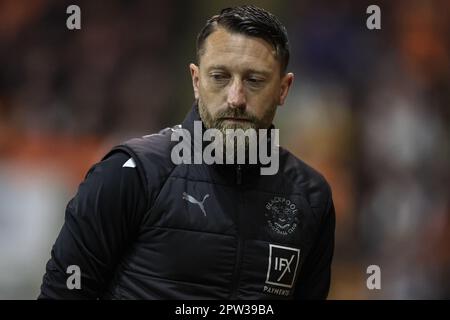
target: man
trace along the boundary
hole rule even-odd
[[[173,133],[183,130],[194,135],[196,121],[200,121],[202,129],[217,129],[226,134],[229,129],[274,129],[272,123],[277,107],[283,104],[293,80],[293,73],[286,73],[289,57],[288,41],[285,29],[272,14],[251,5],[225,9],[207,21],[197,39],[198,65],[190,64],[195,101],[191,111],[181,125],[138,139],[133,139],[115,148],[89,171],[77,194],[68,204],[63,228],[53,248],[41,289],[40,298],[166,299],[325,299],[328,295],[334,243],[335,214],[330,187],[321,175],[282,148],[273,152],[279,162],[277,173],[264,175],[260,169],[265,166],[259,161],[252,163],[175,164],[173,160]],[[67,273],[69,267],[80,272],[77,285],[74,273]],[[270,138],[267,145],[275,146]],[[246,143],[247,155],[250,149]]]

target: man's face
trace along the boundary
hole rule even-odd
[[[236,129],[240,128],[244,130],[251,128],[256,129],[269,128],[274,118],[277,106],[283,104],[294,76],[290,73],[282,75],[280,70],[281,64],[276,58],[275,49],[263,39],[230,32],[218,26],[218,29],[208,36],[204,44],[204,51],[200,58],[199,67],[194,64],[190,65],[195,97],[198,101],[200,115],[207,128],[217,128],[223,132],[227,129]]]

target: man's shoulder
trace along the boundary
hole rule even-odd
[[[142,136],[129,139],[113,147],[107,155],[103,158],[107,158],[111,154],[115,152],[120,151],[127,153],[137,161],[142,161],[152,163],[156,160],[160,166],[162,164],[158,160],[169,160],[166,158],[170,158],[170,152],[167,152],[173,143],[171,140],[171,135],[173,131],[177,129],[178,126],[164,128],[157,133]]]
[[[311,205],[321,206],[331,198],[331,189],[329,184],[323,174],[296,156],[285,148],[280,148],[280,157],[281,163],[280,167],[282,170],[282,175],[292,183],[293,188],[306,195]]]
[[[149,187],[150,183],[153,186],[158,186],[165,181],[175,166],[171,160],[170,149],[173,143],[171,140],[171,134],[178,126],[165,128],[157,133],[130,139],[112,148],[109,153],[105,155],[104,159],[109,157],[109,155],[119,151],[125,153],[131,158],[132,158],[136,168],[144,183],[147,193],[151,193],[154,191]]]
[[[145,155],[166,156],[167,154],[167,149],[170,148],[171,142],[171,135],[174,130],[176,130],[177,126],[172,127],[168,127],[159,131],[158,133],[150,134],[130,139],[124,142],[116,148],[124,147],[133,150],[133,152],[138,153]]]

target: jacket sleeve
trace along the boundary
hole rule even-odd
[[[120,152],[112,155],[92,167],[79,187],[77,194],[68,204],[66,208],[64,224],[51,250],[51,257],[46,266],[46,270],[38,299],[93,299],[100,298],[111,280],[114,270],[124,251],[137,234],[141,219],[145,211],[145,196],[137,170],[131,166],[123,166],[131,158],[124,153]],[[76,266],[80,272],[80,288],[66,285],[69,281],[73,283],[74,267],[69,266]]]
[[[330,193],[316,241],[311,251],[308,255],[297,280],[296,288],[294,294],[294,299],[319,300],[323,300],[327,298],[330,286],[331,274],[331,265],[334,251],[335,223],[335,210],[330,190]]]

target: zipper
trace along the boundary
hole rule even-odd
[[[235,267],[233,273],[233,280],[231,294],[230,299],[232,300],[236,300],[237,298],[238,289],[240,274],[240,268],[242,257],[241,251],[242,251],[243,242],[240,236],[238,236],[238,243],[236,255],[236,262]]]
[[[242,169],[241,165],[237,165],[236,174],[236,183],[239,185],[241,185],[242,181]]]
[[[242,253],[243,241],[240,235],[240,223],[239,210],[237,210],[237,215],[236,219],[238,236],[237,236],[238,242],[236,252],[236,260],[233,272],[233,280],[231,294],[230,299],[233,300],[237,299],[238,288],[240,276],[240,269],[242,257]],[[238,197],[242,196],[241,188],[240,186],[242,183],[242,168],[239,164],[236,169],[236,183],[238,186]],[[240,200],[237,202],[237,208],[239,209]]]

